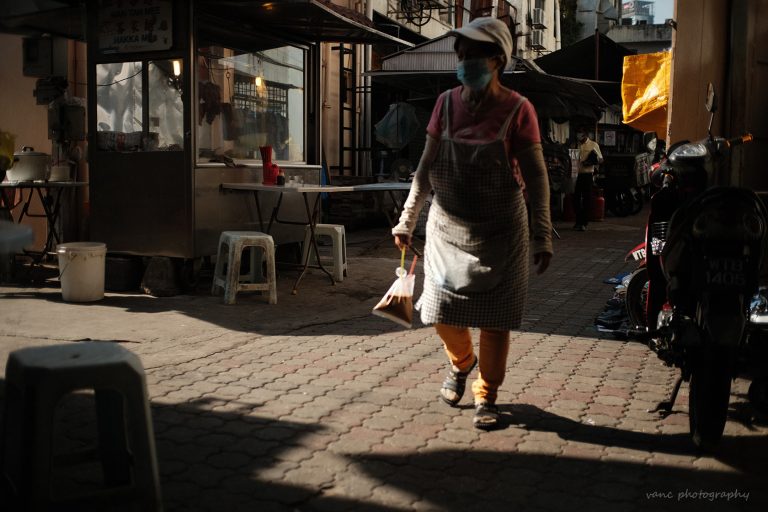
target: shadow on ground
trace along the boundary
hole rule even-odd
[[[660,465],[644,460],[657,454],[693,455],[687,435],[655,435],[580,424],[525,404],[502,407],[506,424],[505,431],[483,434],[485,448],[468,450],[447,448],[398,450],[393,453],[362,451],[334,444],[338,438],[320,423],[300,423],[259,416],[259,406],[243,405],[243,410],[216,411],[222,402],[206,398],[178,404],[152,404],[165,510],[191,511],[216,510],[302,511],[339,510],[393,511],[408,508],[436,510],[573,510],[574,505],[587,510],[765,510],[768,500],[764,484],[768,471],[764,465],[768,439],[757,437],[724,438],[715,458],[743,472],[675,467],[673,458]],[[59,405],[56,444],[61,452],[82,449],[94,442],[92,395],[80,393],[67,396]],[[514,448],[526,431],[548,431],[567,441],[636,450],[634,457],[589,459],[566,453],[517,453]],[[84,471],[72,468],[56,473],[53,493],[61,494],[98,488],[99,469],[92,466]],[[360,484],[361,479],[372,479],[374,484]],[[369,489],[375,489],[377,500],[373,500]],[[387,505],[386,496],[392,496],[392,506]]]

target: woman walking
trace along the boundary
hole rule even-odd
[[[440,391],[441,400],[455,407],[463,396],[468,375],[479,362],[479,374],[472,386],[475,404],[473,423],[477,428],[490,429],[498,426],[497,392],[505,377],[510,331],[520,327],[527,292],[529,243],[528,219],[522,189],[524,182],[528,196],[532,222],[534,263],[539,274],[547,270],[552,254],[548,181],[541,148],[537,117],[533,106],[521,95],[501,85],[500,75],[511,60],[513,41],[508,27],[497,18],[480,17],[456,31],[457,76],[462,85],[443,93],[436,102],[427,131],[427,142],[398,225],[392,231],[397,247],[410,246],[412,233],[425,199],[434,190],[434,196],[427,221],[424,290],[416,306],[424,323],[434,325],[449,358],[450,368]],[[480,328],[479,353],[475,354],[470,332],[471,327]]]

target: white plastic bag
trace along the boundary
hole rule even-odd
[[[415,256],[409,272],[407,274],[404,267],[404,259],[405,249],[403,249],[401,260],[401,266],[396,269],[397,278],[383,297],[373,309],[372,314],[386,318],[407,328],[412,327],[413,313],[413,294],[415,282],[415,276],[414,271],[417,259]]]

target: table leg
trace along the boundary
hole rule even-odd
[[[14,206],[13,202],[15,193],[14,189],[0,189],[0,202],[3,204],[0,204],[0,220],[14,221],[12,213],[12,210]]]
[[[254,191],[254,195],[255,205],[259,222],[261,232],[265,232],[264,229],[264,224],[261,212],[260,204],[259,199],[259,195],[258,191]],[[271,218],[270,220],[270,228],[271,226]]]
[[[267,234],[271,233],[271,228],[274,222],[281,222],[277,218],[278,216],[283,197],[282,191],[279,195],[277,204],[273,209],[270,218],[267,230]]]
[[[299,283],[308,269],[313,250],[316,257],[319,268],[330,278],[332,286],[336,284],[332,274],[323,266],[321,261],[318,247],[315,235],[315,229],[319,216],[320,194],[317,194],[312,209],[310,208],[306,193],[302,193],[303,200],[308,221],[308,225],[310,230],[310,248],[306,253],[306,257],[302,265],[301,271],[294,284],[292,292],[293,296],[297,294]]]
[[[56,224],[60,210],[60,201],[63,188],[59,188],[54,196],[48,190],[45,196],[43,196],[42,189],[38,187],[37,192],[43,207],[48,227],[48,232],[45,245],[43,249],[43,257],[50,251],[54,241],[58,244],[62,242]]]
[[[20,189],[22,197],[20,201],[23,205],[16,223],[21,224],[24,217],[47,217],[47,215],[34,214],[29,212],[31,206],[31,202],[34,196],[34,191],[30,187],[26,200],[24,198],[24,189]],[[39,264],[43,259],[46,253],[46,248],[44,247],[42,252],[23,249],[23,253],[32,258],[32,265]],[[41,199],[41,204],[42,202],[45,209],[45,201]],[[38,195],[40,193],[38,187]],[[46,239],[46,247],[48,243]]]
[[[21,201],[23,205],[17,222],[20,223],[25,216],[32,216],[32,214],[29,214],[29,210],[31,202],[33,195],[33,191],[30,189],[26,200],[24,200],[24,189],[20,189],[21,191]]]

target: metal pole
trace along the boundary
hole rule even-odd
[[[363,176],[372,176],[373,172],[372,165],[372,152],[370,148],[372,147],[372,80],[370,76],[365,76],[363,84],[363,104],[362,127],[364,140],[363,141],[363,147],[368,149],[360,153],[363,155],[362,172]],[[363,71],[367,72],[371,71],[372,59],[372,44],[366,44],[364,52],[364,62]],[[369,20],[373,21],[373,0],[365,0],[365,15]]]
[[[600,64],[599,55],[599,33],[597,16],[598,14],[596,10],[595,15],[595,80],[599,80],[599,68]],[[598,139],[598,131],[599,123],[600,119],[598,118],[595,125],[595,143]]]

